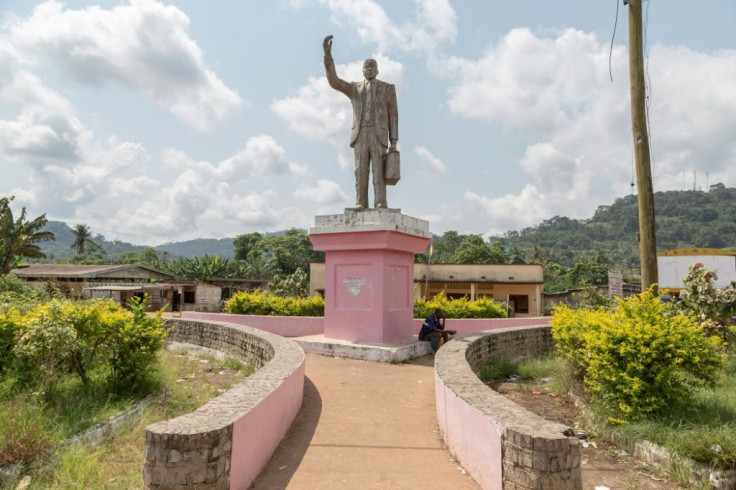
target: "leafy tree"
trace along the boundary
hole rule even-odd
[[[90,265],[95,264],[101,264],[105,263],[105,256],[107,253],[103,246],[95,242],[89,241],[86,246],[84,254],[81,255],[77,254],[68,261],[68,262],[76,264],[86,264]]]
[[[229,260],[224,259],[220,256],[214,256],[204,255],[200,257],[195,257],[191,259],[181,258],[166,263],[163,268],[166,271],[189,280],[201,280],[215,278],[226,278],[232,276],[232,268]]]
[[[72,249],[74,249],[77,255],[85,255],[85,244],[92,243],[91,236],[91,229],[87,225],[83,224],[77,224],[71,231],[74,237],[74,240],[71,246]]]
[[[519,247],[513,246],[509,252],[509,263],[514,264],[526,264],[526,260],[525,260],[523,251]]]
[[[158,267],[160,262],[158,254],[156,250],[152,247],[145,247],[138,255],[138,259],[139,263],[147,265],[154,267]]]
[[[288,275],[293,274],[298,268],[308,272],[310,262],[324,262],[324,254],[321,252],[315,252],[310,241],[308,236],[305,232],[295,229],[291,229],[280,235],[273,235],[263,238],[256,246],[266,260],[272,259],[282,274]]]
[[[147,247],[139,252],[131,251],[122,252],[119,257],[118,262],[125,264],[142,264],[154,267],[160,267],[160,261],[158,253],[153,247]],[[168,256],[168,252],[164,252],[163,255]]]
[[[544,277],[545,281],[544,288],[544,293],[551,293],[582,288],[592,285],[603,285],[608,283],[608,267],[607,265],[589,261],[580,261],[572,267],[566,267],[554,262],[547,263],[544,267]]]
[[[504,263],[509,263],[509,257],[504,248],[502,243],[497,241],[493,245],[489,245],[480,235],[468,235],[464,241],[456,248],[449,261],[451,263],[483,264]]]
[[[687,276],[684,280],[684,289],[680,290],[679,300],[676,305],[679,310],[694,313],[702,328],[709,334],[717,334],[729,343],[731,348],[736,347],[736,331],[733,326],[733,319],[736,314],[736,283],[732,282],[723,289],[716,288],[714,282],[718,277],[715,271],[711,271],[705,268],[701,262],[691,265]]]
[[[306,273],[302,269],[298,269],[293,274],[286,276],[276,274],[268,284],[268,288],[270,292],[278,296],[285,297],[292,297],[305,298],[309,296],[309,279]]]
[[[465,236],[459,234],[455,231],[446,231],[441,237],[434,239],[432,262],[437,263],[447,263],[451,262],[451,258],[460,244],[465,241]]]
[[[24,206],[18,219],[14,219],[10,204],[14,196],[7,198],[0,198],[0,271],[4,274],[8,274],[10,270],[18,265],[22,257],[35,258],[46,258],[36,243],[54,239],[54,234],[47,231],[41,231],[47,222],[46,214],[41,215],[30,221],[26,221],[26,210]]]
[[[234,277],[254,279],[271,279],[280,271],[273,260],[266,260],[260,253],[251,253],[247,259],[238,261],[235,264],[235,268]]]
[[[234,256],[236,260],[247,260],[252,250],[256,250],[259,243],[263,240],[263,236],[257,232],[237,236],[233,241]]]

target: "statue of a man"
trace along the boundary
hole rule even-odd
[[[353,111],[353,122],[350,140],[350,145],[354,150],[356,189],[356,208],[368,208],[368,182],[371,163],[373,170],[374,202],[375,208],[387,208],[386,185],[384,173],[384,158],[387,151],[395,152],[398,139],[398,114],[396,94],[394,85],[376,79],[378,72],[376,60],[366,59],[362,68],[365,80],[358,82],[347,82],[337,76],[331,50],[333,35],[325,38],[323,42],[325,71],[329,83],[332,88],[345,94],[351,100]]]

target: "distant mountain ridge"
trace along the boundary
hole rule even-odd
[[[605,262],[633,268],[638,267],[639,256],[637,240],[638,222],[637,196],[629,195],[615,200],[611,205],[601,205],[590,219],[574,219],[558,216],[546,220],[538,225],[492,237],[490,241],[501,241],[513,255],[514,249],[526,251],[526,255],[542,252],[552,252],[554,256],[547,259],[569,267],[579,258],[604,258]],[[655,202],[657,246],[658,251],[683,247],[707,247],[736,249],[736,188],[728,188],[721,184],[715,184],[707,191],[668,191],[655,193]],[[160,253],[167,252],[171,259],[178,257],[190,258],[205,255],[216,255],[233,260],[233,238],[201,238],[187,241],[166,243],[152,248]],[[50,220],[45,229],[56,234],[56,241],[39,243],[48,260],[71,258],[74,254],[72,229],[64,222]],[[109,241],[98,233],[91,239],[103,246],[107,254],[105,258],[113,260],[125,252],[139,252],[148,247],[120,241]],[[538,263],[547,261],[540,257],[530,259]]]
[[[638,235],[638,204],[636,195],[629,195],[615,200],[613,204],[600,206],[591,218],[581,220],[558,216],[549,219],[536,226],[509,232],[491,239],[501,241],[507,248],[538,252],[542,255],[548,251],[554,255],[546,258],[563,265],[571,266],[576,259],[584,258],[595,261],[637,268],[639,263]],[[736,188],[726,188],[723,184],[714,184],[707,192],[702,190],[656,192],[654,196],[655,208],[656,243],[658,251],[687,247],[704,247],[736,249]]]
[[[234,259],[233,238],[216,239],[212,238],[202,238],[184,241],[167,243],[153,247],[160,254],[166,251],[171,259],[179,257],[188,258],[205,255],[217,255],[227,259]],[[74,256],[74,251],[71,246],[74,241],[74,236],[69,225],[60,221],[49,221],[43,230],[55,233],[56,241],[38,243],[48,260],[68,259]],[[102,246],[107,253],[105,259],[115,259],[125,252],[140,252],[149,247],[141,245],[137,245],[117,240],[109,241],[101,234],[97,234],[92,237],[92,241]]]

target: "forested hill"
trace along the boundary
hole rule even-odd
[[[523,253],[527,258],[543,263],[550,260],[566,266],[572,265],[574,259],[585,259],[634,268],[638,267],[639,255],[637,238],[638,226],[637,196],[631,195],[616,200],[612,205],[599,207],[592,218],[585,220],[577,220],[564,217],[554,217],[536,226],[517,231],[508,232],[503,237],[493,237],[491,241],[499,240],[510,250]],[[736,189],[717,184],[708,191],[676,191],[658,192],[654,195],[657,250],[661,251],[682,247],[736,248]]]
[[[182,257],[187,258],[204,255],[219,256],[229,259],[233,259],[233,238],[201,238],[180,242],[165,243],[152,248],[159,253],[166,252],[170,258]],[[74,256],[74,251],[71,246],[74,241],[74,236],[68,224],[58,221],[49,221],[43,229],[55,233],[55,241],[39,242],[41,249],[50,261],[69,259]],[[90,239],[103,248],[107,259],[116,259],[126,252],[134,252],[139,253],[148,247],[115,240],[107,240],[101,234],[95,234]],[[94,229],[90,230],[94,233]]]

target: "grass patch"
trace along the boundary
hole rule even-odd
[[[145,410],[142,418],[134,421],[112,440],[97,447],[65,447],[53,449],[54,444],[47,448],[47,456],[53,455],[52,459],[42,458],[27,468],[32,480],[31,488],[58,489],[99,488],[114,489],[143,488],[142,474],[145,427],[153,423],[189,413],[252,374],[255,370],[231,358],[218,359],[181,352],[162,351],[157,369],[157,376],[168,391]],[[101,402],[97,404],[101,409],[99,416],[90,414],[86,409],[69,409],[78,416],[61,416],[53,417],[47,407],[32,409],[31,400],[18,400],[12,412],[19,414],[24,410],[31,412],[21,419],[26,427],[47,428],[38,439],[49,442],[48,436],[55,443],[61,440],[59,435],[68,433],[68,427],[86,425],[78,420],[101,421],[120,410],[111,408],[113,404]],[[14,489],[18,479],[0,483],[0,488]],[[0,412],[0,421],[8,420],[2,410],[10,410],[10,405],[4,405]],[[67,419],[77,420],[71,424]],[[130,407],[130,402],[121,409]]]
[[[719,470],[736,470],[736,357],[731,356],[720,374],[717,388],[697,390],[690,399],[669,406],[666,413],[648,417],[621,425],[609,425],[604,414],[595,412],[596,407],[591,406],[594,415],[583,422],[589,434],[612,439],[630,445],[637,441],[646,440],[664,447],[683,458],[688,458]],[[571,377],[563,359],[554,354],[547,355],[515,363],[503,362],[482,367],[479,378],[486,383],[506,380],[513,375],[519,376],[524,383],[523,390],[537,390],[543,392],[568,393],[571,388],[580,393],[580,388],[573,385]],[[549,383],[539,384],[542,379],[548,379]]]
[[[561,393],[566,392],[566,386],[568,377],[566,369],[553,352],[549,354],[516,362],[504,361],[490,363],[480,369],[479,377],[484,383],[491,384],[512,379],[519,382],[522,391],[533,391]]]
[[[496,361],[498,362],[493,362],[481,367],[479,373],[479,378],[485,383],[507,378],[512,375],[515,374],[518,369],[517,364],[509,361]]]
[[[713,389],[698,389],[687,403],[672,405],[667,413],[634,422],[612,429],[613,433],[629,442],[641,439],[645,439],[665,447],[677,454],[721,470],[736,469],[736,359],[731,355],[721,375],[718,386]]]

